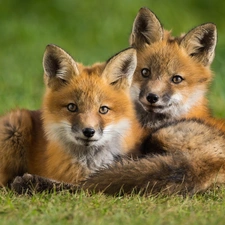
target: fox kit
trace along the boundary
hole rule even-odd
[[[131,95],[136,107],[137,113],[143,127],[152,129],[150,136],[143,141],[142,147],[145,153],[158,153],[156,154],[149,154],[142,158],[135,160],[123,160],[111,165],[107,168],[98,170],[78,186],[67,184],[63,187],[76,191],[82,189],[91,192],[101,192],[114,195],[125,193],[155,194],[159,193],[170,194],[192,194],[203,191],[216,183],[225,183],[225,134],[222,130],[222,122],[218,123],[211,117],[207,102],[206,95],[212,76],[209,66],[213,60],[217,37],[215,25],[210,23],[199,26],[190,31],[186,35],[175,38],[171,37],[169,32],[163,30],[160,22],[150,10],[142,8],[135,19],[130,41],[131,45],[137,49],[137,64],[131,88]],[[50,190],[54,187],[59,191],[63,185],[43,178],[26,174],[22,177],[17,177],[12,184],[12,188],[20,193],[25,189],[32,187],[37,191]]]
[[[212,79],[212,73],[209,68],[214,56],[217,36],[215,25],[210,23],[199,26],[190,31],[186,35],[175,38],[171,37],[169,32],[163,30],[160,22],[150,10],[142,8],[135,19],[130,41],[131,45],[137,49],[137,64],[131,88],[131,96],[135,103],[138,116],[143,126],[152,129],[150,135],[143,143],[142,147],[146,153],[153,153],[137,160],[123,160],[91,174],[89,178],[78,187],[66,184],[67,188],[74,190],[80,189],[116,195],[122,193],[129,193],[155,194],[159,193],[172,194],[192,194],[203,191],[215,183],[225,183],[225,134],[222,130],[222,122],[218,123],[211,117],[207,102],[206,95],[209,83]],[[29,187],[30,181],[37,191],[50,189],[54,186],[60,190],[62,184],[52,182],[36,176],[26,175],[22,178],[17,178],[11,186],[18,192]]]
[[[40,111],[18,110],[11,112],[0,119],[0,143],[1,147],[0,152],[1,157],[0,172],[0,182],[1,186],[7,185],[15,176],[20,175],[26,172],[70,183],[75,183],[83,179],[90,173],[102,166],[112,163],[117,156],[133,153],[137,150],[136,146],[141,139],[141,132],[135,132],[140,129],[132,104],[129,93],[129,88],[131,84],[132,76],[136,66],[136,51],[131,48],[122,52],[109,60],[106,64],[98,64],[91,67],[86,67],[75,62],[70,55],[60,48],[54,45],[48,45],[44,54],[43,63],[45,75],[46,92],[44,96],[42,109]]]
[[[132,32],[130,38],[130,45],[137,49],[137,68],[134,75],[131,91],[132,98],[135,103],[138,116],[143,126],[149,128],[155,128],[172,121],[184,118],[193,118],[210,119],[211,115],[206,96],[208,88],[213,76],[210,67],[214,57],[215,50],[217,39],[217,32],[215,24],[209,23],[198,26],[190,31],[185,35],[175,38],[172,37],[168,31],[164,30],[160,22],[152,11],[146,8],[141,8],[134,21]]]

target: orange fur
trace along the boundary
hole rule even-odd
[[[42,109],[38,111],[18,110],[11,112],[0,119],[0,145],[2,146],[0,150],[1,161],[0,168],[0,184],[4,186],[16,176],[21,175],[26,172],[39,175],[56,180],[71,183],[76,183],[98,168],[111,163],[118,157],[122,155],[135,154],[139,151],[137,147],[143,135],[135,114],[129,94],[129,88],[134,70],[136,66],[136,53],[134,49],[129,49],[110,59],[107,63],[95,64],[91,67],[86,67],[81,64],[76,63],[67,53],[57,46],[49,45],[46,49],[43,61],[45,73],[46,92],[44,97]]]
[[[216,26],[211,23],[201,25],[193,29],[186,34],[176,37],[171,36],[171,32],[164,30],[160,22],[153,12],[146,8],[141,8],[134,21],[133,28],[130,38],[130,44],[137,49],[137,67],[135,72],[131,89],[131,94],[136,106],[137,113],[142,126],[149,129],[156,128],[173,121],[186,118],[187,119],[194,118],[206,120],[210,123],[217,124],[220,129],[225,131],[222,120],[213,119],[208,104],[207,95],[210,84],[213,78],[213,74],[210,67],[214,57],[217,38]],[[177,83],[173,82],[173,79],[183,79]]]
[[[216,26],[210,23],[198,26],[186,34],[179,37],[172,37],[169,32],[164,30],[155,15],[148,9],[142,8],[136,17],[130,39],[130,44],[137,49],[137,64],[131,88],[131,95],[136,106],[136,112],[143,127],[151,131],[149,136],[143,140],[141,148],[144,153],[148,153],[143,157],[135,160],[125,159],[93,173],[77,187],[66,183],[65,187],[73,191],[83,189],[92,193],[101,192],[113,195],[137,193],[146,195],[157,194],[193,194],[204,191],[215,184],[225,183],[225,142],[224,123],[211,117],[206,96],[213,75],[209,68],[214,56],[216,41]],[[30,175],[25,175],[13,181],[12,188],[20,193],[30,188],[30,183],[35,187],[35,191],[52,190],[53,187],[60,191],[63,183],[56,183],[43,178]],[[133,133],[129,136],[133,138]]]

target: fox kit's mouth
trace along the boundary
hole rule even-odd
[[[141,102],[140,102],[142,106],[145,111],[150,112],[158,113],[162,112],[166,110],[170,107],[172,106],[172,104],[166,105],[159,105],[149,104],[145,104]]]
[[[95,142],[96,144],[98,140],[94,139],[90,139],[86,138],[88,139],[82,138],[76,138],[78,142],[82,145],[86,146],[90,146],[95,145]]]

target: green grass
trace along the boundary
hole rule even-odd
[[[225,41],[224,14],[225,2],[218,0],[191,0],[187,1],[175,0],[171,1],[163,0],[158,1],[148,0],[133,1],[129,0],[101,0],[89,1],[67,0],[28,1],[9,0],[0,2],[0,113],[4,113],[12,108],[21,107],[36,109],[40,107],[44,88],[42,78],[42,58],[46,44],[53,43],[59,45],[68,52],[78,61],[88,64],[105,60],[118,51],[128,46],[128,39],[134,18],[140,7],[146,6],[153,10],[161,21],[166,29],[173,29],[173,34],[177,35],[205,22],[214,22],[218,29],[218,42],[215,59],[212,68],[215,73],[215,78],[209,96],[210,104],[215,115],[221,117],[225,116],[224,108],[225,104],[225,66],[224,62],[225,52]],[[31,197],[25,196],[17,196],[10,192],[0,190],[0,225],[11,224],[94,224],[180,224],[224,224],[225,189],[220,190],[191,198],[171,197],[152,197],[146,198],[138,196],[118,198],[96,195],[89,197],[82,194],[78,195],[60,194],[44,194]]]
[[[26,224],[34,224],[38,225],[47,224],[72,224],[107,225],[114,224],[118,225],[131,224],[153,224],[157,225],[161,224],[174,225],[172,224],[202,225],[213,224],[220,225],[224,224],[224,213],[225,201],[224,203],[225,192],[221,190],[218,192],[213,192],[203,196],[195,196],[192,198],[183,198],[178,196],[170,197],[164,197],[160,196],[147,198],[138,196],[124,197],[111,197],[100,195],[87,196],[83,194],[77,194],[71,195],[67,193],[59,194],[41,194],[30,197],[28,196],[17,196],[12,193],[0,191],[0,213],[1,225],[6,225],[15,224],[19,225]]]

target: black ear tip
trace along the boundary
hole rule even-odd
[[[216,33],[217,32],[217,28],[215,24],[213,23],[205,23],[207,24],[203,24],[201,25],[202,29],[206,29],[204,30],[209,31]]]
[[[49,44],[45,47],[47,48],[55,46],[54,44]]]
[[[153,17],[151,16],[156,17],[154,13],[153,14],[153,10],[152,12],[149,8],[145,7],[144,7],[140,8],[140,9],[138,13],[138,16],[142,16],[147,18],[145,19],[149,18]]]
[[[61,51],[62,52],[63,51],[62,48],[54,44],[49,44],[46,46],[45,53],[48,52],[56,52]]]
[[[48,50],[56,47],[57,46],[53,44],[49,44],[46,46],[46,50]]]
[[[207,23],[203,25],[210,27],[214,29],[216,29],[216,24],[212,23]]]
[[[145,7],[141,7],[139,10],[139,12],[151,12],[151,10],[149,8]]]

